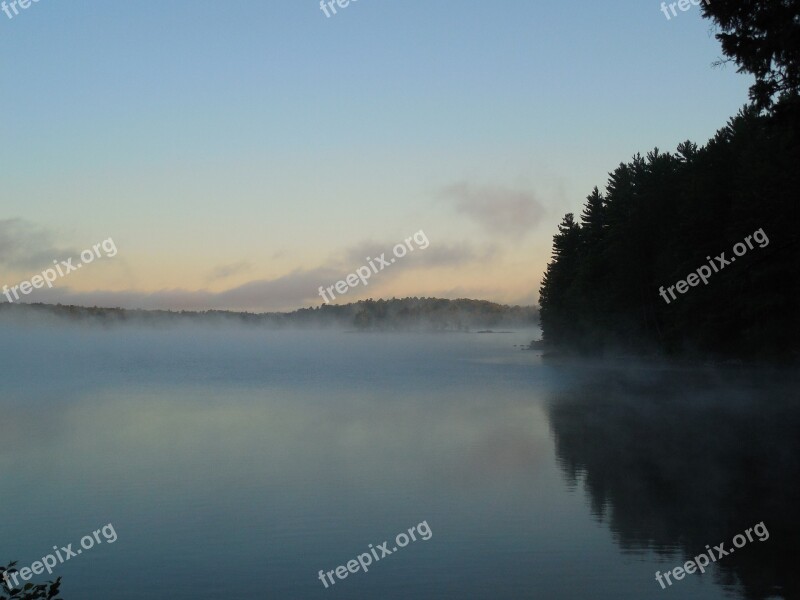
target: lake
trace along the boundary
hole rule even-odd
[[[329,598],[500,599],[798,598],[800,417],[796,374],[736,367],[721,368],[550,361],[514,346],[530,342],[535,332],[394,334],[183,327],[165,329],[16,326],[1,324],[0,439],[0,561],[18,560],[18,569],[89,535],[92,546],[55,567],[52,577],[62,576],[64,600]],[[662,587],[655,578],[723,542],[726,550],[750,528],[752,539],[705,568]],[[91,536],[111,523],[115,539]]]

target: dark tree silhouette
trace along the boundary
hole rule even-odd
[[[720,31],[716,35],[728,60],[738,64],[738,71],[753,74],[756,80],[750,91],[751,100],[760,108],[770,108],[775,97],[782,94],[796,98],[800,89],[800,0],[714,0],[702,5],[703,16],[713,21]]]
[[[756,108],[746,108],[702,148],[688,142],[680,144],[675,154],[652,151],[645,157],[637,155],[611,173],[604,195],[596,188],[587,199],[579,224],[568,213],[554,238],[553,256],[542,281],[540,300],[543,335],[547,346],[587,353],[603,353],[607,351],[716,354],[758,357],[797,356],[800,322],[796,307],[800,289],[798,285],[800,205],[798,201],[800,150],[797,128],[783,120],[778,128],[778,116],[761,114]],[[763,248],[757,246],[702,284],[667,304],[659,294],[660,287],[674,284],[724,251],[731,258],[733,245],[762,228],[770,243]]]
[[[702,148],[689,141],[680,144],[673,155],[655,149],[644,157],[638,154],[612,171],[603,194],[596,187],[587,199],[579,224],[568,213],[554,239],[553,255],[540,289],[541,321],[545,346],[585,353],[632,352],[717,354],[769,358],[798,358],[800,319],[796,307],[799,293],[800,154],[800,0],[715,0],[703,6],[703,16],[715,22],[724,54],[756,80],[750,92],[752,104],[744,108]],[[660,298],[660,289],[677,283],[724,251],[730,258],[733,246],[760,229],[770,239],[767,247],[751,249],[730,267],[672,300]]]
[[[60,577],[55,580],[42,584],[25,583],[18,588],[9,590],[0,578],[0,600],[63,600],[59,597],[61,581]],[[7,573],[15,573],[19,571],[15,568],[16,562],[12,562],[5,566],[0,565],[0,577]]]
[[[575,223],[573,214],[567,214],[559,226],[559,232],[554,236],[553,251],[553,259],[549,265],[543,278],[540,293],[540,322],[548,324],[548,328],[543,331],[546,342],[550,341],[550,336],[557,336],[562,342],[574,345],[579,341],[572,336],[573,330],[567,321],[577,308],[573,299],[575,294],[571,287],[574,271],[578,266],[578,255],[581,241],[579,226]]]

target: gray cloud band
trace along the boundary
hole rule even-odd
[[[412,236],[405,239],[403,243],[396,244],[392,251],[394,256],[387,260],[386,253],[382,253],[374,259],[366,257],[368,265],[363,265],[357,268],[354,273],[350,273],[343,279],[328,287],[319,286],[318,293],[326,304],[336,298],[336,293],[343,295],[351,288],[358,286],[360,282],[363,286],[367,285],[371,276],[378,273],[396,262],[397,258],[401,258],[416,248],[410,242],[414,241],[420,249],[426,249],[429,245],[429,240],[422,229]]]

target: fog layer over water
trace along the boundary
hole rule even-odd
[[[41,328],[3,324],[0,352],[0,437],[0,561],[17,559],[23,567],[111,522],[119,536],[57,567],[65,599],[317,598],[661,598],[668,594],[683,598],[765,597],[797,594],[796,566],[798,458],[796,388],[775,377],[668,368],[615,369],[583,364],[542,364],[540,357],[513,346],[531,341],[533,331],[504,334],[373,334],[221,328]],[[722,542],[763,520],[770,539],[749,544],[702,574],[689,575],[664,592],[653,577]],[[389,540],[425,520],[432,533],[326,588],[317,577]]]

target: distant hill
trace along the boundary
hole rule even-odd
[[[397,331],[469,331],[475,328],[498,327],[532,327],[538,323],[538,313],[534,307],[509,306],[480,300],[424,298],[413,297],[387,300],[365,300],[354,303],[305,308],[289,312],[256,313],[213,310],[198,311],[133,310],[118,308],[105,308],[64,305],[0,303],[0,322],[40,322],[50,320],[101,325],[138,324],[155,326],[163,324],[208,324],[237,323],[274,328],[293,327],[338,327],[362,330]]]

